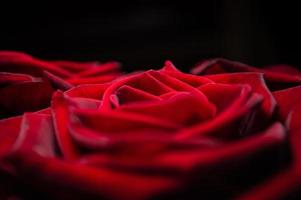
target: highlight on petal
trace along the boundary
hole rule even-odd
[[[33,151],[42,156],[47,157],[54,157],[56,154],[56,150],[54,134],[53,126],[51,116],[47,114],[25,113],[22,118],[21,126],[20,128],[20,132],[13,147],[11,151]]]
[[[70,118],[70,114],[68,105],[63,93],[60,90],[53,95],[53,98],[51,104],[53,122],[56,138],[58,142],[59,147],[65,159],[70,160],[75,159],[78,155],[78,150],[73,142],[71,138],[68,130],[67,125],[71,119]]]
[[[0,73],[0,87],[6,86],[8,85],[15,84],[23,82],[27,82],[28,81],[30,82],[35,80],[35,78],[29,75],[17,73],[1,72]]]
[[[54,88],[59,89],[64,91],[69,89],[73,87],[73,85],[63,80],[62,78],[58,77],[51,73],[46,71],[44,71],[44,75]]]

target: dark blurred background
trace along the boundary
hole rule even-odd
[[[300,33],[298,29],[300,24],[298,2],[283,1],[279,2],[273,1],[245,0],[213,0],[192,2],[183,0],[179,2],[173,1],[113,1],[99,1],[95,5],[84,1],[69,3],[40,2],[33,5],[27,2],[16,2],[0,6],[0,49],[24,51],[37,57],[45,59],[69,59],[82,61],[89,60],[117,60],[123,63],[127,71],[150,68],[159,68],[166,59],[170,59],[180,68],[185,70],[201,59],[216,57],[222,57],[247,63],[256,66],[261,66],[279,63],[285,63],[300,67]]]

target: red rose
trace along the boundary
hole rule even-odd
[[[65,90],[69,89],[74,86],[79,84],[98,83],[108,82],[121,75],[118,71],[119,63],[115,62],[100,63],[96,62],[88,62],[58,61],[45,61],[34,58],[24,53],[8,51],[0,51],[0,93],[1,97],[0,102],[0,118],[21,114],[26,111],[36,111],[49,106],[52,94],[56,89]]]
[[[186,74],[177,70],[169,60],[162,69],[136,73],[118,78],[109,83],[80,85],[63,92],[58,90],[53,94],[50,107],[41,111],[29,113],[0,121],[0,168],[1,184],[6,185],[3,195],[27,198],[80,199],[201,199],[276,199],[299,195],[297,188],[300,187],[300,126],[301,101],[300,73],[284,66],[278,66],[265,69],[259,69],[238,63],[220,59],[202,62],[191,72],[199,75]],[[282,72],[283,67],[287,68],[287,73]]]

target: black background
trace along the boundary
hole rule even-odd
[[[0,4],[0,49],[24,51],[42,59],[69,59],[81,61],[90,60],[118,60],[124,64],[124,69],[129,71],[139,69],[160,68],[166,59],[170,59],[180,68],[186,70],[195,63],[205,58],[222,57],[247,63],[256,66],[261,66],[280,63],[286,63],[300,68],[300,33],[298,29],[300,24],[299,16],[300,10],[296,2],[284,1],[278,2],[274,1],[244,0],[239,1],[223,0],[199,1],[193,2],[184,0],[179,2],[162,0],[162,1],[100,1],[93,3],[82,1],[69,3],[55,2],[42,2],[33,4],[28,2],[13,2],[8,5]]]

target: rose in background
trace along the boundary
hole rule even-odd
[[[135,73],[123,76],[106,83],[98,84],[86,84],[75,86],[65,91],[59,90],[53,93],[50,107],[36,112],[27,112],[23,115],[0,120],[0,172],[2,189],[0,193],[4,198],[13,197],[28,199],[38,198],[61,199],[229,199],[275,199],[300,197],[300,141],[301,78],[300,73],[291,67],[279,66],[259,69],[239,63],[221,59],[215,59],[201,62],[193,69],[191,74],[181,72],[168,60],[162,69]],[[51,81],[61,86],[67,81],[53,77]]]
[[[0,118],[21,114],[26,111],[36,111],[40,109],[45,108],[50,105],[52,93],[57,89],[64,91],[79,84],[100,83],[108,82],[120,76],[120,64],[117,62],[107,62],[103,63],[97,62],[85,62],[63,61],[47,61],[38,59],[24,53],[9,51],[0,51],[0,93],[1,97],[0,102]]]

